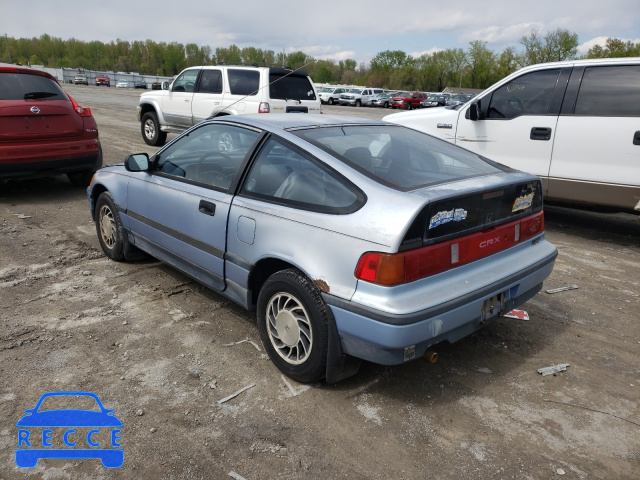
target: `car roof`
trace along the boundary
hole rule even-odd
[[[38,75],[46,77],[51,79],[57,82],[56,78],[50,74],[44,71],[21,66],[12,64],[0,63],[0,72],[27,74]]]
[[[265,129],[269,130],[278,129],[286,130],[293,129],[318,126],[375,125],[394,125],[383,121],[351,116],[340,115],[300,114],[266,115],[261,114],[250,114],[244,115],[217,117],[216,120],[229,121]]]

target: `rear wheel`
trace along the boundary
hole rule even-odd
[[[257,307],[258,327],[263,345],[272,361],[283,373],[297,381],[305,383],[321,380],[326,374],[328,339],[328,308],[316,287],[297,269],[288,269],[274,274],[268,278],[259,293]]]
[[[167,133],[160,131],[160,127],[157,116],[155,112],[147,112],[142,116],[141,127],[141,131],[143,138],[148,145],[157,146],[161,146],[166,142]]]

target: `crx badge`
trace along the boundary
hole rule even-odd
[[[38,107],[34,106],[32,107],[31,107],[30,111],[35,114],[39,114],[40,113],[40,109]]]

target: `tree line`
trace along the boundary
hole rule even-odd
[[[365,85],[375,87],[409,90],[440,91],[447,87],[484,89],[509,74],[526,65],[577,58],[578,35],[567,30],[558,29],[543,36],[535,29],[520,39],[518,48],[510,45],[500,52],[487,49],[487,42],[479,40],[472,41],[466,50],[460,48],[443,50],[415,57],[399,50],[378,52],[368,66],[351,59],[338,61],[315,59],[300,50],[289,54],[251,47],[241,48],[235,45],[215,49],[190,43],[185,45],[176,42],[134,41],[117,40],[106,43],[98,41],[85,42],[73,38],[66,40],[45,34],[37,38],[14,38],[6,36],[0,42],[0,62],[39,65],[55,68],[83,68],[88,70],[135,72],[147,75],[172,76],[190,66],[226,63],[239,64],[277,65],[305,69],[316,83]],[[630,57],[640,56],[640,43],[609,38],[604,46],[593,46],[583,58]]]

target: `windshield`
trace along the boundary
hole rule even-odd
[[[369,125],[363,126],[328,127],[297,131],[295,134],[305,139],[382,184],[401,190],[412,190],[436,183],[447,182],[482,175],[499,173],[507,169],[485,160],[478,155],[441,140],[405,127],[389,125]]]
[[[348,93],[353,93],[358,94],[362,93],[363,89],[352,89],[348,91],[350,92]]]

